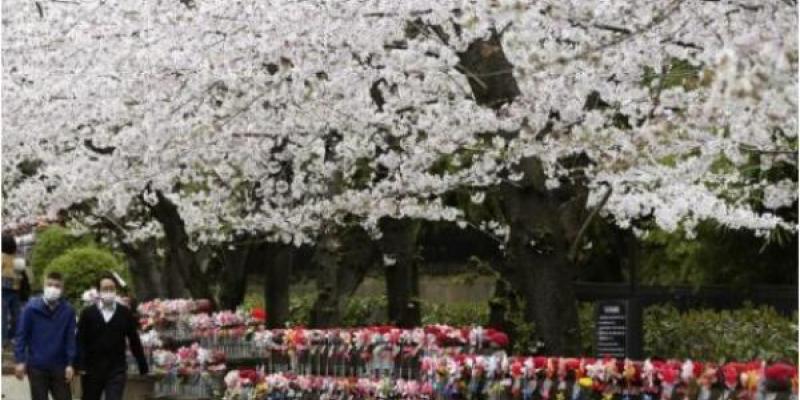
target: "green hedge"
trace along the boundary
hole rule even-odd
[[[719,311],[699,309],[681,313],[672,306],[660,306],[648,307],[644,313],[644,330],[645,354],[665,357],[686,358],[709,360],[749,360],[754,359],[795,361],[798,356],[798,345],[797,341],[798,317],[796,313],[792,318],[784,317],[769,307],[747,305],[741,309]]]
[[[718,311],[706,309],[700,309],[681,312],[671,305],[659,305],[646,307],[643,312],[644,354],[649,357],[682,358],[717,361],[762,359],[769,360],[796,360],[798,355],[797,333],[798,325],[798,317],[796,313],[792,318],[788,318],[765,306],[757,307],[747,304],[739,309]],[[594,353],[593,341],[593,307],[591,303],[582,303],[579,308],[584,353],[590,354]]]
[[[73,235],[69,230],[60,226],[54,225],[46,228],[36,234],[36,242],[32,249],[30,262],[34,277],[34,287],[40,289],[45,271],[51,262],[71,248],[89,246],[92,242],[90,237]]]
[[[92,246],[87,246],[70,249],[52,261],[46,269],[44,273],[59,272],[64,276],[64,296],[75,305],[79,305],[82,293],[95,285],[97,279],[103,274],[109,271],[116,271],[128,284],[130,280],[124,264],[110,251]]]

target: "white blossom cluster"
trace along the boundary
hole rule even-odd
[[[592,190],[590,206],[603,196],[605,184],[614,188],[603,212],[624,227],[636,219],[652,217],[661,228],[672,230],[710,219],[727,226],[767,232],[778,227],[794,229],[793,223],[777,216],[773,210],[797,203],[797,178],[751,183],[742,173],[756,155],[760,169],[797,164],[797,9],[783,1],[615,0],[592,2],[574,0],[364,1],[81,0],[66,2],[3,1],[3,216],[7,222],[23,222],[89,201],[96,215],[123,218],[142,202],[154,204],[159,191],[177,206],[188,232],[197,243],[222,241],[239,232],[259,231],[285,243],[310,243],[324,227],[355,220],[377,235],[377,220],[386,216],[462,222],[464,211],[444,204],[441,195],[455,189],[470,188],[474,204],[483,202],[483,191],[522,176],[512,166],[522,157],[536,156],[544,165],[548,187],[555,188],[573,172],[562,164],[565,156],[584,154],[591,162],[581,170]],[[500,34],[502,47],[484,45],[485,56],[501,50],[513,65],[512,72],[522,94],[498,109],[478,104],[470,86],[484,80],[463,65],[460,57],[474,42],[486,40]],[[678,59],[695,73],[679,85],[667,85],[664,78]],[[132,238],[161,234],[156,223],[142,221],[126,226]],[[601,98],[605,107],[586,107],[592,93]],[[39,164],[33,176],[24,175],[21,165]],[[519,133],[514,137],[485,137],[499,131]],[[753,196],[758,196],[764,207],[754,207]],[[623,115],[627,124],[614,123]]]

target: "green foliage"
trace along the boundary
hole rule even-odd
[[[424,302],[422,305],[422,322],[424,325],[431,324],[445,324],[457,326],[484,325],[488,323],[489,317],[489,311],[487,303],[436,303]]]
[[[797,313],[791,319],[782,316],[769,307],[755,307],[747,305],[742,309],[721,311],[705,310],[693,310],[683,313],[670,306],[653,306],[646,309],[644,315],[644,330],[645,354],[651,356],[685,358],[704,360],[747,360],[754,359],[795,361],[798,357],[797,330]]]
[[[264,309],[265,305],[264,301],[263,294],[255,292],[246,293],[246,294],[241,307],[246,310],[249,311],[255,308],[260,308]]]
[[[705,309],[689,311],[682,313],[670,305],[659,305],[644,308],[643,314],[644,352],[646,357],[683,358],[718,361],[759,359],[772,360],[796,360],[798,355],[797,338],[797,314],[792,318],[785,317],[768,307],[754,307],[748,304],[742,309],[718,311]],[[592,303],[580,303],[579,308],[579,319],[581,327],[582,349],[583,354],[588,355],[594,354],[594,307]]]
[[[645,67],[642,82],[645,86],[656,86],[660,85],[664,89],[678,86],[682,86],[687,90],[691,90],[710,83],[712,76],[708,73],[700,74],[701,67],[691,65],[688,61],[680,59],[672,58],[669,65],[663,73],[663,81],[659,83],[659,78],[661,78],[662,74],[649,67]]]
[[[74,236],[68,229],[55,225],[53,225],[41,231],[36,234],[36,242],[32,249],[31,258],[31,265],[34,275],[34,286],[38,288],[42,283],[45,270],[52,261],[63,254],[71,248],[80,247],[88,245],[92,242],[91,238],[86,236]]]
[[[46,269],[45,274],[52,272],[60,272],[64,278],[64,296],[75,304],[79,304],[82,293],[95,285],[97,279],[103,274],[109,271],[116,271],[126,282],[130,282],[127,269],[123,263],[110,251],[92,246],[71,248],[52,261]]]
[[[594,335],[595,323],[594,319],[595,315],[594,310],[594,304],[589,302],[582,302],[578,304],[578,319],[580,327],[581,347],[581,354],[588,355],[593,355],[595,350],[594,345]]]
[[[305,292],[301,295],[290,296],[289,307],[289,315],[287,323],[292,326],[305,326],[309,325],[311,312],[316,298],[316,292]]]
[[[387,308],[387,298],[384,296],[375,296],[371,297],[352,297],[347,301],[342,318],[342,325],[350,327],[369,325],[382,324],[386,322]]]
[[[512,353],[517,354],[529,354],[537,349],[539,345],[536,335],[535,326],[532,322],[527,322],[524,317],[524,307],[520,305],[512,309],[507,313],[507,317],[512,326],[514,327],[513,332],[506,332],[512,337],[513,343]]]
[[[759,283],[774,284],[784,284],[797,281],[797,254],[787,250],[797,248],[797,234],[780,236],[781,232],[776,232],[767,240],[755,237],[752,232],[744,230],[730,230],[709,221],[697,225],[695,238],[687,238],[683,232],[667,232],[652,228],[643,242],[640,275],[642,284],[670,285],[675,284],[708,285],[732,285],[739,290],[744,290],[751,285]]]

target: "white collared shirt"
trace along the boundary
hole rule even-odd
[[[101,302],[100,301],[99,307],[102,315],[105,322],[108,323],[113,316],[117,306],[115,301],[111,307],[107,307]]]

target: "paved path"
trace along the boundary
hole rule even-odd
[[[28,384],[27,378],[21,381],[17,379],[12,375],[2,375],[2,400],[30,400],[30,390]],[[74,396],[73,396],[72,400],[81,400]]]
[[[28,383],[26,378],[24,381],[17,380],[13,375],[2,375],[2,398],[5,400],[30,400],[30,396]]]

